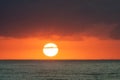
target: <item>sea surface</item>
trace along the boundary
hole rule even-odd
[[[120,61],[115,60],[113,61],[111,60],[107,61],[103,60],[99,61],[95,61],[91,60],[92,61],[86,60],[87,61],[71,60],[67,61],[63,60],[62,61],[56,60],[58,61],[52,60],[21,60],[23,61],[17,60],[1,60],[0,63],[0,80],[120,80]]]

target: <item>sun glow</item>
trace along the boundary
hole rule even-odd
[[[58,48],[56,44],[52,43],[46,43],[48,44],[44,45],[43,52],[46,56],[52,57],[57,55],[58,52]]]

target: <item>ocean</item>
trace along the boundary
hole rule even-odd
[[[118,60],[114,61],[116,60],[101,60],[97,61],[91,60],[66,60],[68,61],[62,60],[1,60],[0,63],[0,80],[120,80],[120,61]]]

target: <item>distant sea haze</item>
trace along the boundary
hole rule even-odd
[[[101,60],[97,61],[91,60],[92,61],[86,60],[67,60],[69,61],[61,60],[0,60],[0,80],[120,80],[120,61],[118,60]]]

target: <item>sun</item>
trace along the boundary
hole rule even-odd
[[[58,48],[56,44],[54,43],[48,43],[44,45],[43,52],[46,56],[51,57],[53,57],[57,55],[58,53]]]

